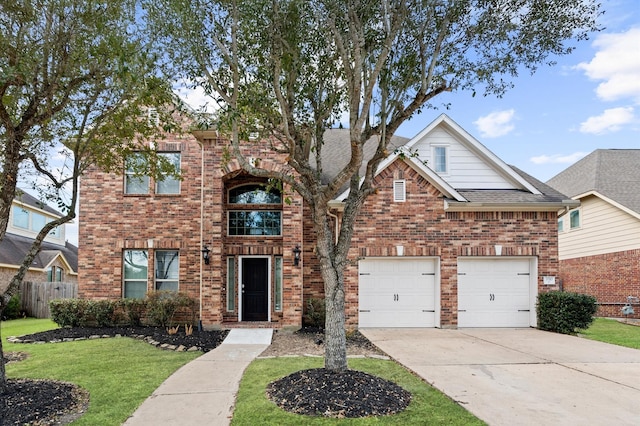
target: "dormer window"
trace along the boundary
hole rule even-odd
[[[448,146],[433,146],[433,161],[434,171],[438,173],[448,173]]]

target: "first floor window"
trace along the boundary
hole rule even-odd
[[[276,257],[275,260],[275,294],[274,311],[282,311],[283,287],[283,273],[282,269],[283,263],[283,257]]]
[[[123,287],[124,298],[130,298],[141,299],[145,297],[147,291],[148,269],[148,250],[125,250],[123,253],[123,278],[124,280]]]
[[[281,235],[281,227],[282,211],[273,211],[259,210],[257,211],[229,211],[229,225],[228,234],[236,236],[265,235],[277,236]]]
[[[160,250],[154,252],[155,258],[155,290],[160,291],[178,291],[179,287],[179,252],[176,250]]]
[[[235,311],[235,284],[236,280],[235,257],[228,257],[227,260],[227,311]]]

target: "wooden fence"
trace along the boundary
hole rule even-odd
[[[39,318],[50,318],[49,301],[56,299],[78,298],[78,287],[76,283],[53,282],[23,282],[20,287],[20,297],[22,308],[26,312],[28,316]]]

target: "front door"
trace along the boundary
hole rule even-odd
[[[242,258],[242,278],[241,289],[242,293],[241,318],[242,321],[268,321],[268,258]]]

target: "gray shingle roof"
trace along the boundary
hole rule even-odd
[[[15,201],[21,202],[27,205],[47,212],[55,216],[59,217],[63,217],[63,214],[44,203],[35,197],[20,189],[16,191]]]
[[[33,240],[27,237],[6,233],[0,244],[0,264],[20,265],[30,248]],[[74,245],[67,242],[64,246],[46,242],[42,243],[41,250],[35,258],[32,265],[36,268],[43,268],[50,263],[52,259],[59,254],[62,254],[74,272],[77,272],[78,262],[78,248]]]
[[[325,132],[322,150],[323,171],[322,178],[323,183],[327,183],[331,178],[335,177],[338,173],[348,162],[350,158],[350,148],[349,129],[330,129]],[[364,152],[364,164],[359,171],[363,174],[366,167],[366,161],[372,157],[376,150],[378,137],[374,136],[365,143]],[[388,149],[392,151],[397,148],[406,144],[411,139],[399,136],[393,136]],[[315,165],[315,161],[313,160],[313,164]]]
[[[470,202],[497,204],[507,204],[522,203],[527,204],[550,203],[560,203],[569,199],[568,197],[540,181],[514,166],[508,166],[510,167],[532,185],[542,193],[540,194],[534,194],[524,190],[509,190],[505,189],[499,190],[458,190],[458,192]]]
[[[592,191],[597,192],[640,214],[640,149],[598,149],[549,180],[547,184],[572,197]]]

